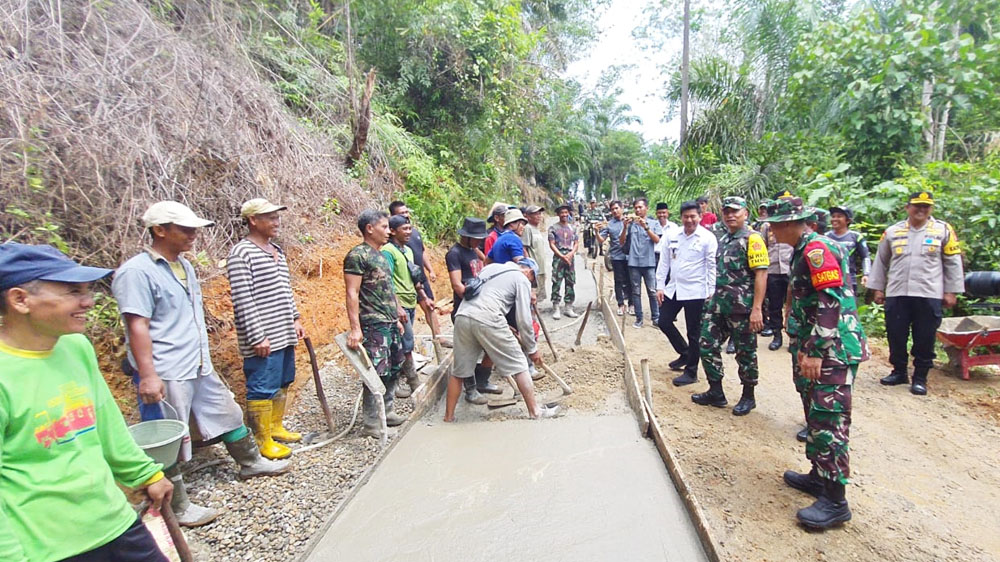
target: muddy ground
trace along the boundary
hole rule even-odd
[[[633,329],[629,320],[624,334],[633,362],[651,358],[654,409],[665,435],[677,452],[689,486],[706,513],[711,530],[720,543],[722,560],[1000,560],[1000,427],[995,400],[1000,393],[1000,375],[984,369],[965,382],[953,374],[934,370],[929,380],[929,396],[915,397],[904,387],[884,387],[877,380],[889,372],[884,342],[874,341],[875,357],[861,367],[854,393],[851,444],[852,483],[847,492],[854,518],[843,527],[823,533],[808,533],[796,524],[795,511],[811,503],[812,498],[785,486],[781,477],[785,469],[808,470],[803,445],[793,437],[803,424],[800,401],[792,385],[788,350],[768,351],[769,338],[759,338],[760,381],[757,390],[757,408],[744,418],[730,414],[741,393],[733,356],[724,355],[726,375],[724,386],[730,405],[723,409],[694,405],[689,396],[708,388],[701,370],[697,384],[676,388],[669,381],[679,373],[670,372],[666,364],[676,357],[664,335],[654,328]],[[676,322],[683,333],[683,316]]]

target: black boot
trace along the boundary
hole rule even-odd
[[[685,370],[687,359],[687,355],[683,355],[672,361],[668,365],[669,369],[673,371],[681,371]]]
[[[792,471],[786,471],[783,476],[784,482],[789,486],[818,498],[824,493],[825,487],[824,480],[817,475],[815,467],[808,473],[799,473]]]
[[[736,353],[735,344],[732,338],[730,338],[725,351],[728,354],[734,354]]]
[[[768,327],[760,331],[760,335],[764,337],[770,337],[774,335],[774,332],[772,328]]]
[[[801,442],[807,442],[809,433],[808,426],[801,429],[796,435],[796,439]]]
[[[465,400],[470,403],[476,405],[485,405],[488,401],[476,388],[475,377],[468,377],[463,380],[463,386],[465,393]]]
[[[708,391],[701,393],[694,394],[690,397],[694,403],[701,405],[709,405],[717,407],[724,407],[728,404],[720,381],[709,381],[710,386]]]
[[[912,383],[910,391],[912,394],[921,396],[927,394],[927,383],[928,369],[915,369]]]
[[[675,378],[674,378],[672,382],[674,386],[682,386],[690,384],[697,382],[697,369],[685,369],[683,374]]]
[[[895,385],[906,384],[910,381],[905,369],[899,371],[895,369],[887,376],[881,379],[880,378],[880,383],[884,385],[894,386]]]
[[[769,350],[773,351],[777,350],[781,348],[783,344],[783,339],[781,330],[774,332],[774,337],[772,341],[768,346]]]
[[[733,409],[732,413],[736,416],[741,416],[746,415],[756,406],[754,394],[754,385],[744,385],[741,398],[737,404]]]
[[[851,513],[845,497],[845,485],[831,481],[826,481],[824,491],[811,506],[801,509],[797,513],[797,518],[804,526],[814,529],[827,529],[836,525],[851,520]]]
[[[480,364],[475,367],[475,382],[476,388],[480,393],[497,394],[502,393],[501,389],[496,385],[489,382],[492,371],[492,367],[485,367]]]

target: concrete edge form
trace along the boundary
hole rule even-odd
[[[675,453],[666,441],[651,405],[644,398],[640,392],[634,366],[625,347],[624,337],[617,322],[607,320],[614,317],[611,306],[603,292],[599,296],[602,312],[613,343],[622,353],[625,365],[625,384],[629,402],[638,421],[642,435],[651,438],[690,516],[706,555],[711,562],[720,562],[718,543],[712,535],[704,513],[700,505],[687,486]]]
[[[402,426],[397,436],[379,455],[375,463],[366,470],[351,489],[338,504],[336,508],[319,529],[315,531],[302,553],[294,559],[298,562],[304,562],[310,556],[333,523],[343,512],[347,506],[369,480],[374,472],[392,450],[402,439],[405,435],[427,412],[431,408],[435,406],[445,392],[453,364],[453,352],[449,352],[442,363],[438,365],[424,386],[422,397],[415,406],[407,422]]]
[[[617,322],[611,321],[614,317],[611,307],[603,294],[599,296],[604,323],[608,330],[612,341],[615,346],[623,355],[625,370],[624,380],[627,398],[640,426],[640,431],[643,436],[648,435],[650,423],[649,412],[651,411],[647,406],[640,392],[635,371],[626,349],[623,335]]]

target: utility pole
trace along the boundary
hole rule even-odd
[[[689,42],[690,22],[690,0],[684,0],[683,17],[683,27],[681,81],[680,120],[680,145],[683,146],[686,140],[688,124],[689,79],[690,41]]]

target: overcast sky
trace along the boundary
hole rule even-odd
[[[652,0],[612,0],[610,6],[601,14],[598,24],[599,36],[589,52],[567,69],[567,76],[581,82],[585,88],[593,88],[604,70],[613,65],[633,64],[637,67],[624,75],[619,85],[623,90],[620,101],[631,106],[633,115],[640,118],[642,122],[628,127],[642,134],[647,142],[658,142],[664,138],[679,139],[679,119],[675,118],[667,123],[661,122],[668,109],[667,103],[661,99],[662,79],[656,67],[659,61],[668,60],[676,54],[673,50],[660,53],[651,53],[641,49],[632,35],[632,30],[644,22],[643,10]],[[679,52],[681,43],[677,40],[669,47]]]

